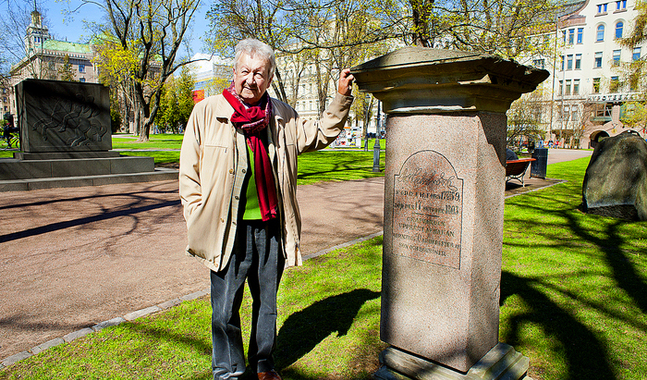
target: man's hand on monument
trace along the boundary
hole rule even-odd
[[[340,72],[340,76],[338,84],[338,92],[343,95],[348,96],[352,95],[352,85],[354,77],[348,68],[344,69]]]

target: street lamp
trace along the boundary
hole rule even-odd
[[[379,165],[380,157],[380,149],[381,151],[380,143],[380,139],[381,119],[382,121],[381,112],[381,101],[378,100],[377,120],[376,131],[376,137],[374,147],[373,163],[373,167],[372,172],[380,172],[380,163]]]

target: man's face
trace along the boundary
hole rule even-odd
[[[271,83],[272,78],[269,77],[269,69],[270,65],[268,60],[250,56],[246,54],[242,54],[234,70],[234,84],[236,93],[249,105],[256,105],[259,101]]]

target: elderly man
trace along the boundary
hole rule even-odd
[[[238,379],[245,371],[239,312],[246,278],[253,298],[253,310],[248,363],[261,380],[281,379],[274,367],[272,355],[276,339],[277,290],[284,267],[302,264],[299,246],[301,223],[296,197],[297,155],[303,152],[321,149],[333,142],[344,126],[353,99],[351,95],[353,77],[348,69],[341,71],[336,96],[319,121],[303,121],[292,107],[268,96],[266,91],[272,81],[276,65],[273,49],[258,40],[248,39],[240,42],[236,47],[232,85],[220,95],[207,98],[195,106],[187,125],[180,157],[180,193],[188,229],[188,254],[195,257],[211,270],[212,336],[212,366],[214,379]]]

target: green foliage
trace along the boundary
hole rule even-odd
[[[407,44],[429,47],[441,47],[494,54],[513,59],[523,54],[527,55],[551,48],[546,44],[539,44],[528,37],[545,32],[554,21],[559,4],[551,0],[520,0],[512,2],[504,0],[481,1],[480,0],[378,0],[380,13],[377,17],[389,26],[390,34],[397,35]]]
[[[66,55],[63,58],[63,64],[58,70],[58,79],[64,81],[75,81],[75,75],[73,70],[72,65],[70,62],[70,58],[68,54],[64,54]]]
[[[621,113],[621,120],[623,124],[627,127],[632,128],[638,131],[645,133],[645,129],[647,128],[647,104],[645,101],[639,102],[635,101],[633,102],[626,102],[622,104]]]
[[[179,126],[186,124],[194,105],[193,98],[193,94],[194,80],[188,68],[185,65],[181,70],[179,78],[170,77],[162,90],[160,105],[155,121],[162,131],[168,128],[174,133],[179,133]]]
[[[129,81],[132,85],[131,90],[126,96],[130,96],[130,101],[134,106],[134,121],[140,133],[140,141],[149,140],[150,128],[158,112],[162,89],[166,80],[180,67],[188,63],[188,59],[179,56],[181,46],[189,26],[200,4],[200,0],[153,0],[145,2],[134,0],[108,0],[98,3],[91,0],[81,0],[86,4],[97,4],[103,8],[109,22],[109,29],[105,31],[106,39],[118,48],[114,51],[123,53],[126,57],[125,64],[131,77]],[[118,63],[118,59],[111,58],[108,62]],[[122,74],[119,65],[115,64],[118,68],[117,73]]]

